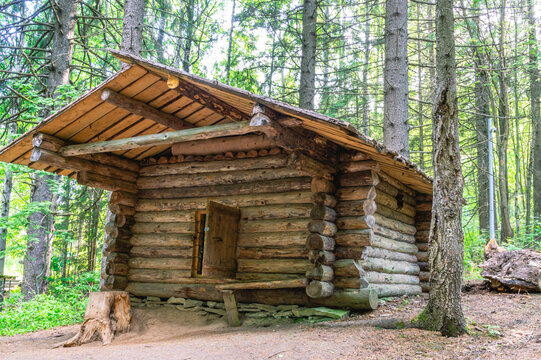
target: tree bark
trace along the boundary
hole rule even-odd
[[[408,78],[407,41],[408,35],[407,26],[408,11],[407,0],[386,0],[385,25],[385,57],[384,80],[384,143],[387,148],[409,158],[409,134],[408,111]]]
[[[9,216],[9,213],[11,197],[11,193],[13,184],[13,174],[11,168],[7,164],[6,169],[4,176],[4,181],[0,209],[0,217],[6,220]],[[6,250],[7,240],[7,236],[8,228],[0,228],[0,276],[4,275],[5,259],[4,251]]]
[[[231,56],[233,44],[233,34],[234,32],[235,18],[236,0],[233,0],[233,2],[230,22],[230,26],[228,38],[227,63],[226,61],[226,84],[230,85],[231,58]]]
[[[302,47],[300,86],[299,91],[299,107],[311,110],[314,109],[315,83],[316,48],[317,42],[317,14],[318,0],[304,0],[303,11]]]
[[[183,55],[182,66],[184,71],[189,72],[191,65],[191,49],[193,40],[194,24],[194,0],[188,0],[186,4],[186,37],[184,42],[183,51]]]
[[[461,302],[461,287],[463,268],[463,236],[461,219],[463,186],[459,146],[458,119],[458,109],[456,87],[456,68],[454,38],[453,0],[437,0],[436,5],[436,48],[437,90],[433,113],[433,135],[434,197],[429,244],[430,282],[430,296],[426,307],[416,320],[418,326],[440,332],[445,336],[457,336],[466,332],[465,322]]]
[[[120,49],[134,55],[140,56],[141,54],[143,42],[143,21],[145,9],[145,0],[126,0],[124,7],[124,14],[122,35]]]

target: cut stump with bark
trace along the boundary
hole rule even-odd
[[[483,268],[481,275],[490,281],[492,288],[500,291],[509,290],[516,291],[541,292],[541,252],[527,249],[512,251],[508,251],[504,248],[499,246],[494,238],[485,247],[485,255],[486,261],[480,266]]]
[[[108,292],[96,292],[90,293],[84,319],[79,331],[74,337],[62,343],[56,345],[53,347],[68,347],[77,346],[100,339],[103,345],[110,344],[117,333],[129,332],[131,317],[130,307],[129,293],[124,291],[110,291]]]

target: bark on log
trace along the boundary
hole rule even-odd
[[[304,246],[306,239],[309,234],[307,230],[295,231],[288,232],[286,237],[282,232],[272,232],[274,231],[266,232],[244,233],[243,232],[239,233],[237,243],[238,247],[276,247],[299,246]]]
[[[245,259],[238,259],[237,264],[237,272],[239,273],[243,272],[254,273],[272,273],[295,274],[303,274],[312,267],[308,260],[290,259],[267,259],[263,260]]]
[[[388,229],[404,234],[411,235],[413,236],[417,230],[415,226],[409,225],[396,220],[390,219],[377,213],[373,216],[375,216],[375,220],[377,224]]]
[[[312,193],[333,193],[337,190],[336,189],[335,185],[330,181],[326,179],[319,177],[314,177],[312,180],[311,185],[311,189]]]
[[[407,243],[414,244],[416,243],[415,238],[413,235],[406,234],[402,232],[396,230],[390,229],[384,226],[390,224],[386,223],[382,226],[376,219],[376,224],[374,227],[374,234],[376,234],[389,239]]]
[[[376,200],[376,191],[375,187],[371,186],[365,186],[363,187],[349,187],[341,188],[336,191],[336,196],[339,201],[350,200]]]
[[[312,233],[307,237],[306,244],[306,248],[310,250],[320,250],[333,251],[335,248],[335,241],[333,238],[325,236],[316,233]]]
[[[375,217],[371,215],[365,215],[367,216],[353,217],[341,217],[336,220],[336,225],[338,229],[343,230],[355,230],[372,229],[376,221]]]
[[[337,214],[336,213],[334,209],[321,205],[322,206],[315,205],[312,209],[310,213],[310,218],[314,220],[323,220],[331,222],[335,222]]]
[[[246,152],[252,150],[258,150],[272,147],[275,144],[269,139],[262,135],[247,135],[243,136],[237,136],[218,138],[206,140],[199,140],[173,144],[171,149],[173,155],[201,155],[214,154],[224,152]]]
[[[309,219],[304,219],[287,219],[265,220],[241,220],[239,224],[239,233],[268,232],[280,232],[301,231],[306,229],[309,221]]]
[[[338,179],[338,184],[343,187],[369,186],[375,186],[379,184],[380,180],[377,173],[371,170],[362,171],[344,174],[340,175]]]
[[[193,245],[193,234],[189,233],[185,234],[160,234],[150,233],[148,234],[133,234],[130,240],[130,244],[134,246],[150,246],[148,247],[157,246],[168,247],[191,248]]]
[[[185,258],[187,259],[193,257],[193,252],[192,248],[163,247],[145,246],[133,246],[130,251],[130,256],[134,257],[153,258]]]
[[[331,208],[335,208],[337,204],[337,199],[332,195],[327,193],[323,193],[319,192],[321,193],[313,193],[311,197],[311,201],[316,205],[321,206],[325,206]]]
[[[324,282],[316,280],[312,280],[306,288],[306,294],[311,298],[325,298],[329,297],[333,294],[334,290],[334,285],[329,282]]]
[[[312,206],[311,204],[290,204],[286,203],[282,204],[263,206],[247,207],[241,208],[241,219],[246,220],[260,220],[281,219],[302,218],[306,218],[310,217]]]
[[[372,229],[366,229],[364,230],[350,230],[338,231],[334,237],[337,246],[355,247],[359,247],[368,246],[372,244],[374,235]]]
[[[115,204],[122,205],[130,207],[135,207],[137,203],[138,199],[136,194],[126,192],[118,191],[114,191],[116,192],[112,192],[110,198],[109,203],[111,204]]]
[[[295,169],[303,174],[310,176],[316,177],[320,177],[329,180],[333,180],[334,176],[336,172],[335,168],[319,161],[313,159],[305,155],[298,151],[293,151],[290,155],[288,159],[288,166]]]
[[[306,278],[311,279],[330,282],[328,281],[332,281],[334,277],[334,272],[332,267],[325,265],[318,264],[318,265],[310,268],[306,273]]]
[[[416,245],[394,240],[383,237],[379,235],[375,234],[372,241],[371,245],[374,247],[403,253],[415,255],[419,251]]]
[[[322,220],[314,220],[309,222],[308,226],[308,230],[313,233],[317,233],[322,235],[331,237],[335,235],[337,231],[337,227],[334,223]]]
[[[95,173],[84,171],[82,171],[77,174],[77,181],[79,184],[102,189],[112,191],[123,191],[136,194],[138,191],[137,185],[133,182],[130,182]]]
[[[378,162],[373,160],[365,160],[363,161],[354,161],[342,163],[340,166],[341,171],[344,173],[350,173],[369,170],[376,172],[380,172],[381,168]]]
[[[396,284],[370,284],[367,288],[376,291],[379,297],[390,297],[408,295],[408,296],[415,295],[420,295],[422,292],[422,288],[418,285]]]
[[[93,341],[96,336],[100,338],[103,345],[111,344],[115,334],[127,332],[129,331],[131,319],[129,295],[126,291],[112,291],[110,292],[94,292],[89,294],[89,299],[83,322],[78,333],[72,338],[53,347],[58,347],[62,346],[67,347],[78,346]]]
[[[335,260],[335,256],[333,252],[329,251],[321,250],[310,250],[308,253],[308,258],[311,263],[314,264],[332,265],[333,264]]]
[[[376,204],[374,200],[358,200],[354,201],[341,201],[336,205],[335,210],[338,215],[342,217],[353,216],[358,216],[373,215],[377,210]]]
[[[237,251],[237,258],[240,259],[306,259],[308,255],[308,250],[303,247],[293,247],[288,247],[264,248],[255,247],[251,248],[244,248],[240,247]]]
[[[192,262],[191,258],[187,259],[179,258],[151,258],[131,257],[129,261],[129,265],[130,269],[148,269],[171,270],[191,270]]]
[[[234,283],[221,285],[217,285],[216,288],[218,290],[232,290],[255,289],[271,289],[294,288],[302,288],[306,287],[307,283],[305,278],[297,278],[299,279],[287,280],[278,280],[262,282],[250,282]]]

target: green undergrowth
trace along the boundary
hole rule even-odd
[[[9,336],[61,326],[77,324],[83,321],[84,314],[88,300],[88,292],[96,290],[96,274],[89,273],[87,276],[74,280],[68,281],[65,279],[51,282],[47,294],[41,294],[28,301],[24,301],[24,297],[20,292],[20,290],[12,291],[9,298],[3,304],[3,309],[0,313],[0,336]]]

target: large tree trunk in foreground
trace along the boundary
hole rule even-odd
[[[387,148],[405,157],[409,157],[409,134],[408,111],[408,75],[407,52],[407,40],[408,34],[407,30],[408,8],[407,0],[386,0],[385,31],[385,57],[384,80],[384,143]]]
[[[491,287],[500,291],[510,290],[515,291],[533,291],[537,292],[541,291],[541,252],[527,249],[513,251],[509,251],[499,246],[493,238],[485,247],[485,255],[486,261],[480,266],[483,268],[481,275],[491,281]]]
[[[434,153],[433,157],[434,173],[434,196],[429,244],[430,289],[429,300],[426,307],[416,320],[418,326],[431,330],[439,331],[445,336],[457,336],[466,332],[465,321],[461,304],[461,286],[463,270],[463,235],[461,219],[463,184],[459,146],[457,97],[456,88],[456,67],[455,58],[453,0],[438,0],[436,4],[437,78],[437,89],[433,115],[433,139]]]
[[[317,33],[317,0],[304,0],[303,13],[302,47],[301,67],[300,70],[301,71],[299,94],[299,107],[312,110],[314,107],[315,85],[315,71],[316,55]]]
[[[62,346],[67,347],[76,346],[94,341],[96,338],[100,338],[104,346],[111,343],[116,333],[129,332],[131,317],[130,308],[129,293],[122,291],[111,291],[109,292],[96,292],[90,293],[88,305],[85,314],[84,321],[78,333],[72,338],[62,343],[55,345],[56,348]]]

